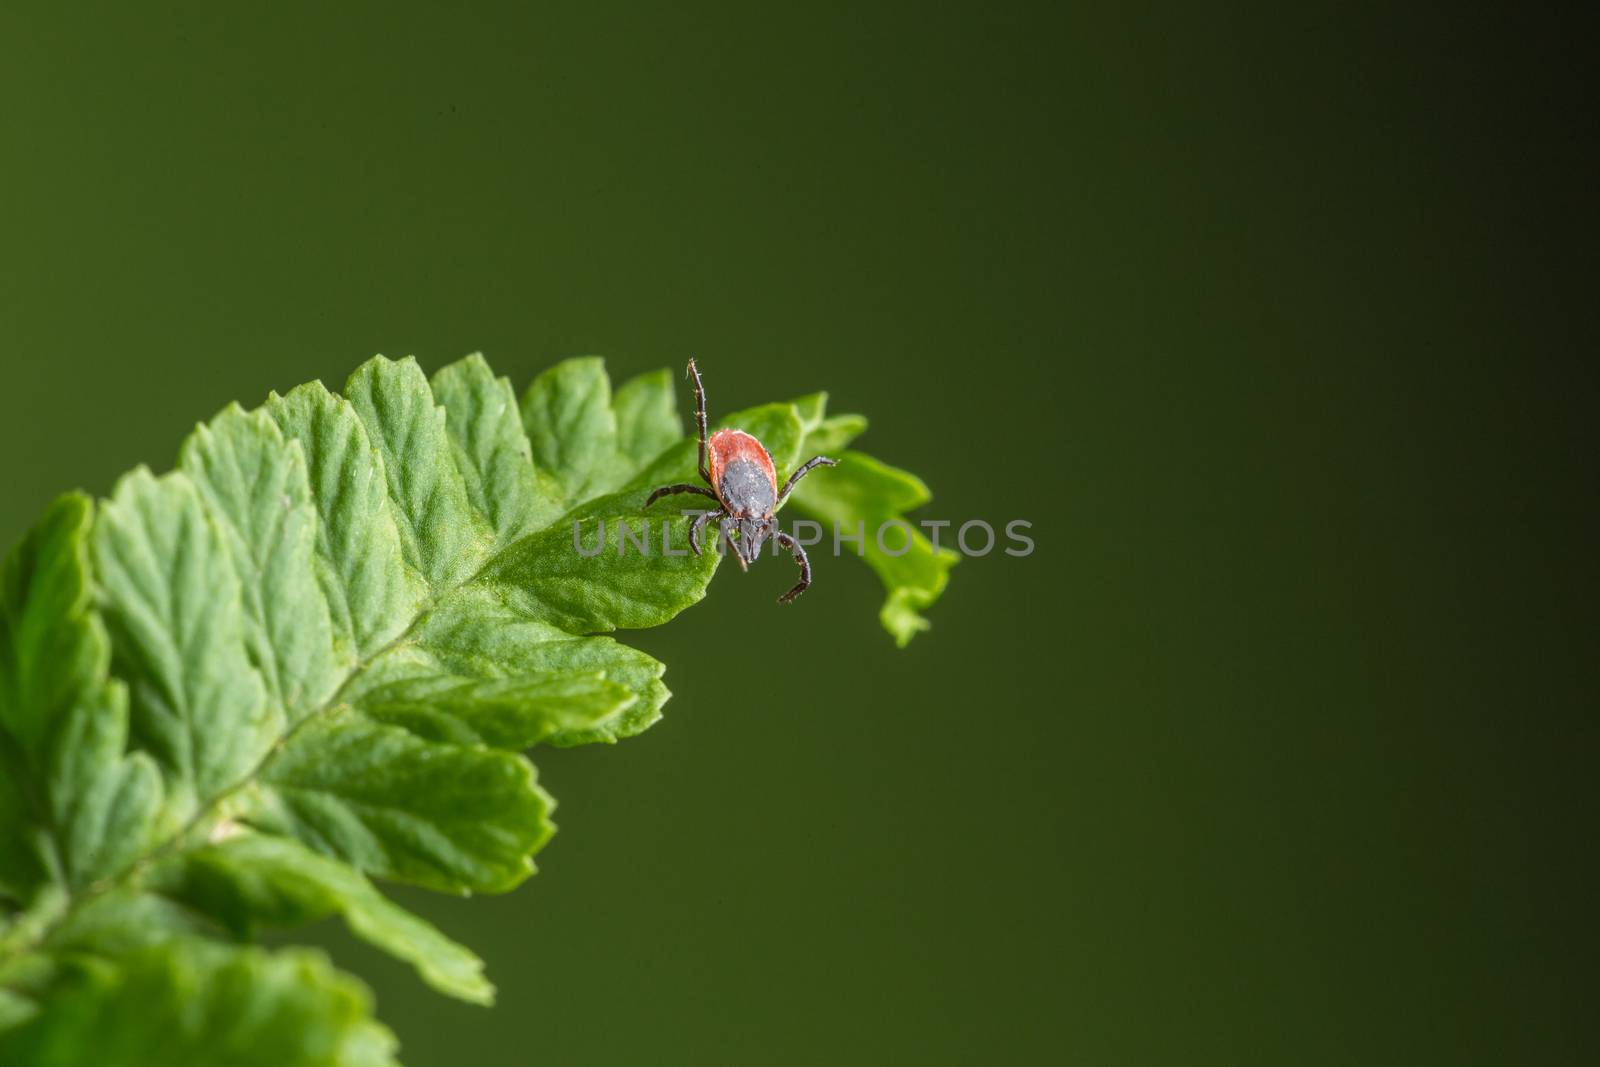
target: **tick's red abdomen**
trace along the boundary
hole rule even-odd
[[[776,471],[770,455],[758,439],[742,430],[720,430],[712,434],[708,442],[709,462],[712,483],[719,483],[724,469],[736,460],[750,460],[764,471],[767,479],[776,487]]]
[[[721,430],[712,434],[708,442],[708,454],[711,482],[719,497],[732,513],[764,516],[770,514],[776,498],[776,471],[769,453],[755,437],[741,430]]]

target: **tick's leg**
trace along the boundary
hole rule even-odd
[[[696,400],[696,416],[698,436],[698,451],[699,475],[709,486],[712,482],[707,460],[708,444],[707,420],[705,395],[701,378],[693,358],[688,362],[688,373],[693,381]]]
[[[719,510],[713,510],[700,513],[696,515],[689,528],[689,536],[691,547],[696,555],[702,555],[702,550],[700,539],[700,534],[705,524],[714,517],[720,517],[724,514]]]
[[[705,487],[689,484],[676,484],[659,488],[653,491],[643,506],[647,508],[658,499],[665,496],[686,493],[692,493],[708,497],[715,500],[715,494]]]
[[[802,546],[789,534],[780,530],[774,533],[774,540],[781,544],[792,553],[800,571],[800,580],[795,586],[777,599],[780,604],[789,603],[807,589],[811,581],[811,573],[808,558]]]
[[[743,571],[748,571],[748,565],[731,537],[730,527],[739,521],[724,513],[719,521],[719,535],[721,542],[718,551],[725,551],[732,555]]]
[[[807,461],[794,471],[784,485],[774,506],[774,510],[782,505],[792,489],[799,480],[817,466],[834,466],[838,461],[819,455]]]

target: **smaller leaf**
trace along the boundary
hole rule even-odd
[[[320,521],[317,534],[318,579],[326,595],[336,633],[361,656],[368,656],[389,642],[415,614],[427,593],[421,576],[405,564],[398,525],[389,496],[383,459],[371,443],[364,426],[350,402],[329,392],[318,381],[295,388],[285,396],[271,395],[264,408],[289,438],[298,442],[305,456],[309,484]]]
[[[579,634],[661,625],[702,598],[718,560],[716,553],[693,554],[688,551],[688,521],[670,513],[648,519],[636,510],[585,519],[566,519],[513,545],[484,572],[477,584],[492,590],[523,616]],[[666,556],[661,548],[665,537],[681,556]],[[603,507],[622,501],[610,496],[596,503]],[[625,529],[639,541],[624,539]]]
[[[488,589],[467,589],[454,596],[428,617],[412,645],[399,648],[372,668],[372,685],[386,679],[444,675],[494,679],[519,679],[554,673],[602,674],[608,681],[622,685],[636,699],[619,714],[586,728],[574,727],[558,731],[549,741],[560,747],[596,742],[611,742],[638,734],[660,719],[660,710],[670,695],[660,680],[665,667],[650,655],[605,636],[579,636],[519,613]],[[353,699],[361,700],[359,684]]]
[[[447,432],[445,410],[437,405],[429,384],[413,358],[395,362],[376,356],[352,374],[344,390],[382,459],[407,561],[436,585],[460,581],[475,570],[492,547],[493,533],[471,507]]]
[[[71,886],[78,889],[124,868],[142,852],[159,828],[158,818],[163,798],[161,776],[154,762],[144,752],[126,752],[129,718],[126,689],[114,681],[85,697],[63,721],[56,735],[47,774],[49,803]]]
[[[348,671],[354,655],[337,656],[327,601],[313,569],[318,520],[300,447],[287,439],[265,411],[246,413],[235,404],[191,435],[180,452],[180,467],[190,476],[228,541],[242,592],[247,643],[268,693],[293,725],[325,702]]]
[[[505,543],[531,527],[543,526],[563,511],[559,488],[537,474],[532,462],[530,443],[523,429],[518,403],[508,379],[496,378],[482,357],[475,354],[439,370],[432,378],[432,392],[447,413],[446,426],[456,450],[457,462],[470,503],[496,533],[498,542]]]
[[[623,684],[607,681],[601,673],[547,672],[526,677],[479,679],[439,674],[431,674],[394,681],[362,693],[355,701],[360,710],[376,720],[403,726],[426,739],[460,744],[483,744],[512,751],[529,748],[563,732],[593,730],[634,704],[639,698]]]
[[[262,682],[247,653],[240,584],[228,548],[191,481],[180,471],[157,478],[141,467],[123,478],[102,510],[93,535],[94,557],[104,611],[114,639],[116,673],[129,681],[133,735],[159,762],[171,786],[177,816],[183,816],[240,781],[259,763],[282,729],[282,710],[268,703]]]
[[[610,487],[617,447],[617,420],[612,407],[610,385],[603,360],[595,356],[565,360],[537,376],[522,398],[521,411],[536,468],[552,477],[570,503]]]
[[[109,680],[110,645],[99,617],[92,611],[88,551],[92,506],[87,496],[71,494],[58,499],[0,568],[0,766],[8,765],[0,785],[0,892],[22,901],[46,878],[60,877],[75,888],[123,867],[145,846],[162,799],[160,776],[153,762],[143,753],[127,754],[128,712],[125,688]]]
[[[319,855],[290,840],[267,835],[247,834],[170,859],[151,875],[150,884],[165,895],[214,918],[238,936],[249,937],[258,927],[300,925],[333,914],[341,915],[355,935],[412,966],[427,984],[443,993],[479,1004],[493,1003],[494,988],[483,976],[483,962],[472,952],[440,933],[435,927],[385,898],[365,877],[341,863]]]
[[[857,451],[847,451],[838,456],[838,466],[814,471],[796,487],[791,498],[800,510],[837,527],[845,533],[861,532],[864,558],[880,578],[888,594],[880,613],[880,622],[902,647],[930,623],[919,613],[936,601],[947,584],[949,570],[960,558],[948,547],[937,548],[902,515],[932,498],[924,484],[914,476]]]
[[[226,933],[218,923],[171,898],[127,885],[84,898],[49,935],[45,946],[55,955],[89,954],[111,958],[182,938],[213,938]]]
[[[618,450],[634,469],[644,466],[684,435],[677,409],[674,377],[671,372],[664,369],[635,377],[616,390],[613,402],[616,421]]]
[[[89,608],[88,582],[82,544],[92,514],[88,498],[75,494],[58,499],[23,540],[6,557],[0,576],[0,728],[11,736],[31,762],[42,756],[55,722],[88,688],[101,680],[104,650],[96,647],[85,617]]]
[[[370,1018],[371,997],[357,981],[334,970],[320,953],[300,949],[275,953],[196,941],[173,941],[132,954],[115,964],[85,960],[29,1020],[0,1034],[0,1063],[52,1065],[93,1064],[97,1067],[149,1067],[153,1064],[226,1064],[230,1067],[382,1067],[395,1064],[393,1035]]]
[[[825,416],[828,393],[819,392],[792,401],[804,425],[805,436],[801,451],[806,459],[816,455],[838,456],[852,440],[867,429],[868,421],[864,416],[857,414],[842,414],[830,417]]]
[[[518,755],[493,749],[436,743],[349,711],[312,720],[290,737],[262,773],[259,786],[248,795],[240,818],[258,828],[291,836],[322,854],[344,860],[365,873],[451,892],[496,892],[512,888],[534,871],[530,857],[554,831],[546,816],[554,803],[536,784],[532,765]]]

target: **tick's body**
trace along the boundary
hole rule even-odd
[[[718,509],[698,515],[690,526],[691,548],[700,555],[700,533],[705,524],[715,518],[725,533],[731,524],[739,532],[734,554],[743,570],[754,561],[762,543],[770,537],[794,555],[801,574],[799,583],[778,599],[781,604],[793,600],[810,585],[810,565],[801,545],[778,527],[774,515],[799,479],[818,465],[834,465],[835,461],[821,456],[814,457],[796,469],[779,491],[775,467],[769,452],[754,436],[737,429],[720,430],[708,437],[704,389],[693,359],[687,366],[695,388],[699,454],[699,474],[710,488],[685,483],[657,488],[646,501],[646,508],[663,496],[691,492],[717,501]]]
[[[770,455],[757,438],[741,430],[719,430],[710,437],[707,446],[710,482],[715,487],[718,498],[732,518],[765,517],[771,515],[777,498],[777,484],[775,467]]]

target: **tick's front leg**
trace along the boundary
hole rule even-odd
[[[793,472],[782,488],[774,506],[774,510],[782,505],[793,488],[805,475],[817,466],[832,466],[837,465],[837,461],[827,457],[819,455],[812,458],[803,464]]]
[[[691,548],[696,556],[703,554],[700,538],[700,534],[705,524],[714,517],[719,519],[726,516],[721,510],[715,510],[698,513],[691,523],[689,530],[689,537]]]
[[[696,400],[696,418],[698,441],[699,476],[709,484],[712,483],[708,462],[708,442],[706,404],[704,389],[695,361],[691,358],[688,363],[688,374],[692,378]]]

